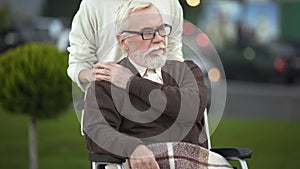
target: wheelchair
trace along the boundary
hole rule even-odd
[[[252,157],[252,150],[249,148],[211,148],[211,141],[209,135],[210,134],[207,134],[208,136],[208,150],[209,150],[220,155],[229,161],[238,161],[240,165],[241,169],[248,169],[248,166],[246,160],[247,159]],[[123,164],[124,163],[126,159],[117,158],[109,155],[102,154],[98,154],[90,152],[89,156],[88,158],[91,164],[91,169],[105,169],[105,166],[109,164],[116,164],[118,169],[123,169],[122,163]],[[204,115],[204,119],[205,123],[204,122],[205,132],[209,133],[207,112],[205,109]]]

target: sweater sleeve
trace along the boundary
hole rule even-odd
[[[106,84],[109,85],[108,82],[97,82],[91,85],[87,91],[84,113],[83,124],[83,129],[87,137],[87,145],[90,150],[96,153],[108,153],[116,156],[123,157],[129,157],[137,146],[144,143],[140,139],[133,137],[127,135],[120,132],[119,133],[122,117],[118,112],[115,107],[113,101],[107,88],[104,88],[102,84]]]
[[[172,28],[172,33],[170,37],[169,35],[168,41],[168,45],[167,50],[168,48],[167,54],[170,60],[174,60],[183,61],[182,47],[182,43],[183,23],[183,11],[181,6],[178,0],[170,0],[171,6],[170,12]]]
[[[207,89],[204,83],[204,80],[202,72],[197,65],[190,61],[185,61],[184,64],[179,64],[182,66],[175,66],[176,72],[169,72],[169,75],[174,78],[178,85],[171,85],[167,82],[163,84],[156,83],[146,79],[137,76],[132,79],[128,87],[129,92],[134,95],[140,98],[152,107],[163,113],[173,119],[177,119],[182,123],[189,123],[195,121],[195,118],[198,122],[203,117],[203,113],[206,106],[207,98]]]

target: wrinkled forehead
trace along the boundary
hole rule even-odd
[[[151,7],[149,8],[143,9],[135,11],[130,14],[128,18],[128,25],[130,29],[139,30],[143,28],[150,27],[155,28],[160,25],[163,24],[163,20],[161,15],[157,9],[153,7]]]

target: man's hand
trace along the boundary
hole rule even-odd
[[[149,150],[146,146],[142,145],[138,145],[140,146],[137,146],[131,155],[129,159],[131,168],[134,169],[159,169],[159,166],[155,159],[155,158],[151,150]]]
[[[133,75],[133,73],[127,68],[121,65],[112,62],[108,62],[106,63],[98,63],[94,65],[93,73],[94,75],[95,81],[104,80],[109,82],[113,84],[118,87],[125,89],[128,82]]]

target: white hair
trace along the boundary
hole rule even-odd
[[[116,33],[119,34],[127,28],[128,28],[128,25],[127,20],[130,14],[135,11],[152,7],[154,6],[151,1],[147,0],[131,0],[121,5],[118,9],[116,13],[114,21],[115,25]]]

